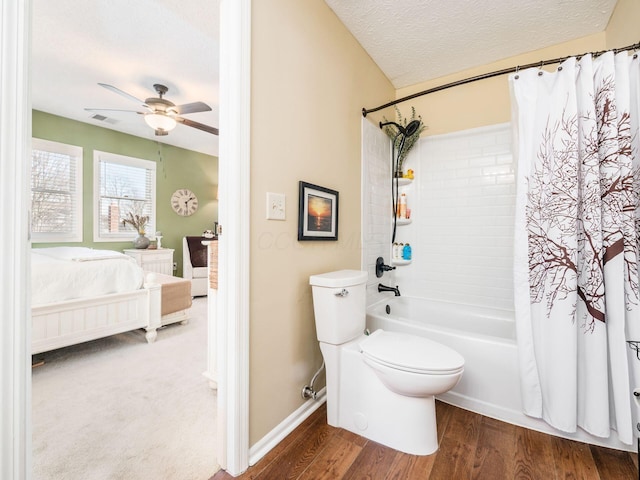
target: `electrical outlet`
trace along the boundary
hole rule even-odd
[[[175,271],[177,270],[177,262],[173,262],[172,270]]]
[[[266,218],[269,220],[285,220],[285,195],[275,193],[267,192],[266,197]]]

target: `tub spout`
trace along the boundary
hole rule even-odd
[[[392,287],[386,286],[382,284],[378,284],[378,292],[394,292],[395,297],[396,296],[401,296],[398,285],[397,287]]]

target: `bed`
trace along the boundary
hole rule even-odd
[[[116,251],[98,250],[82,247],[54,247],[31,249],[32,354],[39,353],[141,328],[146,330],[145,337],[150,344],[157,338],[157,329],[162,325],[161,304],[161,286],[151,274],[147,280],[143,271],[132,258]]]

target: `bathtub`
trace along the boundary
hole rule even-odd
[[[608,438],[595,437],[581,430],[572,434],[556,430],[543,421],[523,414],[519,375],[514,313],[510,311],[436,301],[422,298],[401,296],[388,298],[367,308],[367,328],[372,331],[379,329],[409,333],[426,337],[454,349],[465,358],[465,370],[460,382],[450,391],[437,397],[441,401],[506,422],[565,438],[627,451],[634,451],[633,447],[619,441],[615,432]]]

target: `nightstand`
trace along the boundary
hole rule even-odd
[[[141,266],[145,272],[153,272],[168,275],[173,275],[173,259],[174,249],[163,248],[159,249],[124,249],[123,252],[136,260],[137,264]]]

